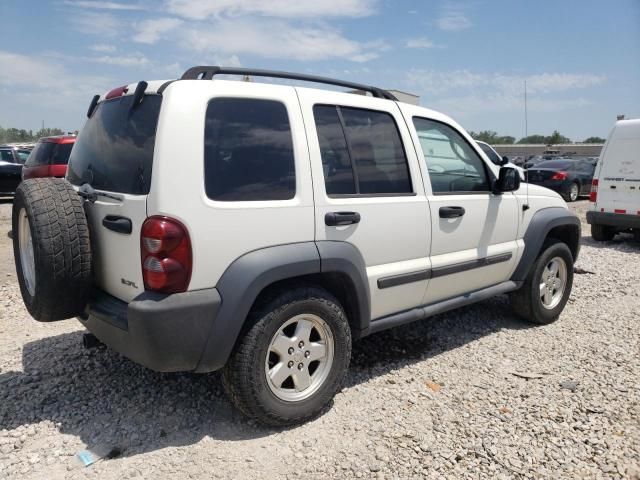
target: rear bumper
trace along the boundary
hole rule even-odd
[[[631,215],[616,213],[602,212],[588,211],[586,214],[587,222],[590,224],[596,224],[616,227],[621,228],[640,228],[640,215]]]
[[[83,317],[78,318],[85,327],[107,346],[136,362],[156,371],[166,372],[195,370],[200,358],[221,304],[221,297],[215,288],[169,295],[150,292],[144,292],[129,303],[124,302],[101,291],[96,292]]]

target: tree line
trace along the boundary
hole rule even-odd
[[[0,144],[9,143],[31,143],[36,141],[42,137],[57,135],[61,135],[65,133],[62,129],[56,128],[42,128],[37,131],[13,128],[4,128],[0,125]]]
[[[552,134],[547,136],[536,134],[527,136],[520,139],[516,142],[516,138],[512,136],[500,136],[497,132],[488,130],[478,132],[470,131],[470,135],[476,140],[482,141],[492,145],[499,144],[567,144],[574,143],[571,139],[563,135],[555,129]],[[586,139],[581,143],[605,143],[604,138],[594,136]]]
[[[478,132],[470,131],[470,135],[477,140],[483,141],[491,145],[500,144],[563,144],[574,143],[571,139],[561,134],[556,129],[551,135],[547,136],[537,134],[524,137],[516,141],[515,137],[511,136],[500,136],[497,132],[488,130]],[[4,128],[0,125],[0,144],[7,143],[23,143],[34,142],[43,137],[57,135],[61,135],[65,133],[62,129],[56,128],[42,128],[37,131],[13,128]],[[581,143],[604,143],[606,139],[599,137],[589,137]]]

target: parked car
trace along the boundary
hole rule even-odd
[[[30,152],[26,149],[18,148],[11,146],[0,146],[0,195],[13,195],[18,185],[21,181],[21,173],[25,162]]]
[[[29,156],[22,171],[22,179],[45,177],[65,177],[69,158],[76,136],[61,135],[61,136],[44,137],[39,140]]]
[[[66,179],[32,179],[22,182],[13,205],[14,252],[21,293],[30,315],[43,322],[76,317],[101,342],[153,370],[207,372],[222,369],[224,386],[234,404],[244,413],[268,425],[289,425],[312,418],[324,409],[340,388],[350,361],[352,342],[367,335],[508,292],[515,312],[532,323],[547,324],[556,320],[568,301],[579,247],[580,221],[555,192],[533,185],[521,188],[517,170],[492,164],[465,130],[445,114],[402,102],[380,88],[306,75],[233,68],[193,67],[178,80],[139,82],[93,97],[87,121],[72,150]],[[219,74],[267,76],[335,85],[370,92],[370,96],[321,89],[217,79]]]
[[[476,140],[476,142],[480,148],[495,165],[500,166],[508,166],[516,169],[519,173],[522,181],[524,179],[524,170],[521,168],[510,162],[509,158],[506,156],[501,156],[487,143],[482,141]]]
[[[531,157],[524,162],[523,167],[525,169],[527,169],[540,163],[546,160],[542,155],[536,155]]]
[[[525,158],[522,156],[512,156],[514,157],[510,157],[510,162],[519,167],[523,167],[523,166],[525,162]]]
[[[587,213],[587,221],[591,226],[591,233],[594,240],[599,241],[611,240],[619,232],[632,232],[637,240],[640,241],[640,119],[622,120],[617,122],[603,147],[593,180],[590,198],[592,203],[591,208]]]
[[[569,202],[576,201],[580,195],[589,195],[595,167],[589,162],[584,160],[558,159],[541,162],[527,170],[527,176],[528,182],[542,186],[553,190],[561,194],[564,199]]]

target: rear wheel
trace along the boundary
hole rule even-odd
[[[592,238],[596,241],[609,241],[613,239],[615,235],[615,230],[611,227],[606,225],[596,224],[591,224],[591,232]]]
[[[19,185],[13,203],[12,221],[14,257],[19,284],[24,303],[31,316],[39,321],[52,321],[70,318],[81,314],[85,307],[91,286],[91,255],[89,231],[81,200],[68,182],[64,179],[42,178],[26,180]]]
[[[579,194],[580,188],[578,183],[572,182],[574,183],[571,183],[569,188],[567,192],[563,194],[563,198],[568,202],[573,202],[577,200],[579,196]]]
[[[510,300],[515,312],[523,318],[533,323],[546,324],[554,322],[559,316],[567,302],[571,292],[573,277],[573,257],[567,245],[560,242],[547,242],[543,250],[532,267],[522,287],[518,290],[510,294]]]
[[[349,363],[351,351],[351,338],[349,326],[343,309],[335,298],[324,290],[311,287],[295,289],[279,295],[260,310],[253,312],[249,319],[256,322],[243,337],[223,371],[224,386],[232,401],[242,412],[264,424],[278,426],[290,425],[302,422],[315,416],[329,403],[342,384]]]

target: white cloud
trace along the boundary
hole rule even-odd
[[[357,62],[364,62],[377,57],[379,52],[388,49],[388,45],[381,41],[362,43],[346,38],[337,30],[325,25],[305,26],[294,26],[284,21],[264,19],[257,21],[232,19],[220,20],[213,25],[206,28],[198,28],[185,32],[183,48],[220,55],[238,55],[247,54],[266,58],[291,59],[303,61],[314,61],[335,58],[342,58]]]
[[[499,91],[509,95],[522,94],[524,86],[524,80],[527,79],[527,86],[529,94],[559,92],[574,89],[585,88],[603,83],[606,79],[604,75],[563,73],[545,73],[526,76],[509,74],[496,73],[472,72],[468,70],[445,71],[423,70],[413,70],[408,73],[407,78],[410,85],[417,87],[432,94],[438,94],[450,91],[469,90],[490,90]]]
[[[63,3],[66,5],[83,8],[95,9],[118,10],[142,10],[145,8],[140,5],[127,3],[121,3],[105,1],[74,0],[65,0]]]
[[[373,14],[376,10],[377,0],[317,0],[313,1],[295,0],[167,0],[166,5],[169,12],[191,19],[202,19],[207,17],[250,15],[256,15],[269,17],[292,18],[346,17],[360,17]]]
[[[455,5],[448,5],[444,7],[436,21],[438,28],[445,31],[459,31],[471,27],[472,23],[461,6]]]
[[[89,47],[90,50],[97,52],[112,53],[116,51],[117,50],[115,46],[114,45],[104,44],[94,44]]]
[[[523,108],[523,100],[524,80],[527,79],[528,105],[529,111],[552,111],[588,105],[589,101],[581,97],[577,98],[567,97],[566,93],[603,84],[606,80],[605,76],[592,74],[560,73],[544,73],[525,76],[511,74],[475,72],[464,70],[451,71],[413,70],[407,76],[407,83],[410,88],[420,93],[425,105],[461,118],[480,113],[488,114],[497,111],[515,111]]]
[[[130,66],[142,66],[147,65],[151,62],[144,56],[139,54],[133,54],[135,55],[115,56],[106,55],[98,57],[90,57],[85,60],[87,60],[96,63],[129,67]]]
[[[174,18],[160,18],[156,19],[145,20],[136,25],[137,33],[133,36],[133,40],[140,43],[153,44],[159,40],[163,34],[175,29],[183,23],[182,20]]]
[[[436,45],[431,41],[425,37],[418,37],[420,38],[409,39],[406,44],[406,48],[423,49],[435,48]]]
[[[96,35],[104,37],[110,37],[118,35],[123,29],[124,25],[122,21],[110,13],[86,12],[81,12],[70,17],[71,21],[79,32],[86,34]]]
[[[205,64],[209,64],[222,66],[229,67],[242,67],[242,63],[237,55],[223,56],[218,55],[214,55],[208,59],[209,61],[202,62]]]
[[[105,90],[111,82],[104,77],[94,76],[72,73],[62,66],[58,58],[53,61],[45,57],[29,56],[0,50],[0,63],[10,65],[11,69],[0,69],[0,87],[10,87],[16,96],[21,95],[34,95],[33,101],[37,98],[47,104],[60,103],[60,99],[76,98],[89,99],[91,95]]]

